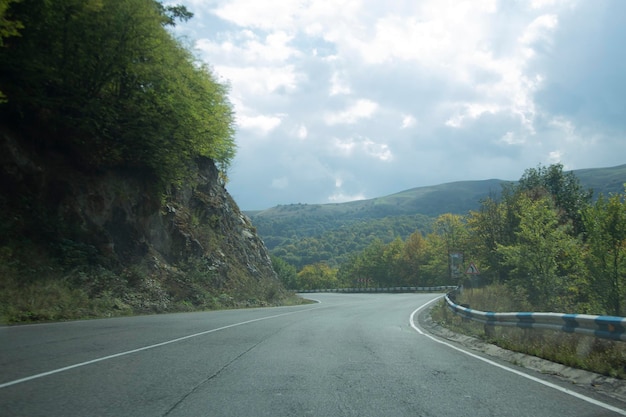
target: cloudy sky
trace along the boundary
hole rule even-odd
[[[265,209],[279,204],[340,202],[383,196],[415,187],[462,180],[498,179],[517,180],[527,168],[561,162],[567,170],[614,166],[626,162],[626,1],[618,0],[178,0],[196,15],[191,21],[177,25],[176,32],[195,48],[198,57],[210,64],[219,80],[230,84],[230,99],[236,111],[238,152],[229,174],[228,190],[243,210]]]

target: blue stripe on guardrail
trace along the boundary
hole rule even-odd
[[[349,288],[320,289],[300,290],[296,291],[299,293],[309,293],[332,292],[351,293],[374,292],[433,292],[446,291],[457,288],[456,286],[437,286],[435,287],[385,287]]]
[[[622,341],[626,341],[626,318],[613,316],[598,316],[579,314],[546,313],[528,312],[514,312],[506,313],[486,312],[465,307],[452,301],[451,293],[447,293],[444,299],[450,309],[456,314],[468,319],[483,323],[488,326],[512,326],[522,328],[538,328],[549,329],[571,333],[577,333],[590,335],[600,338]]]

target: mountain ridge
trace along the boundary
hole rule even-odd
[[[485,197],[492,191],[499,194],[501,190],[501,185],[507,183],[516,184],[517,180],[505,180],[493,178],[491,179],[454,181],[432,185],[413,187],[409,189],[383,196],[360,200],[356,200],[340,203],[295,203],[275,206],[261,210],[243,210],[244,213],[252,219],[289,211],[293,211],[294,206],[302,208],[306,211],[310,211],[315,207],[326,209],[340,208],[353,209],[384,205],[389,205],[389,200],[396,201],[405,200],[411,197],[410,193],[416,193],[419,200],[429,196],[454,192],[469,187],[468,194],[474,194]],[[566,171],[573,172],[579,179],[584,188],[591,188],[594,192],[594,198],[600,193],[605,194],[621,191],[626,180],[626,164],[616,166],[597,168],[589,168]],[[468,202],[467,207],[478,206],[480,200],[472,200],[464,196],[460,202]],[[455,214],[462,214],[468,210],[450,211]],[[440,208],[436,207],[432,213],[442,214]],[[432,214],[428,211],[421,211],[420,214]],[[450,196],[446,196],[447,201]],[[333,210],[339,212],[343,210]]]
[[[503,184],[513,184],[517,182],[495,179],[487,180],[459,181],[431,186],[416,187],[386,196],[342,203],[281,205],[262,211],[243,211],[249,218],[272,255],[277,256],[297,267],[318,262],[325,262],[335,266],[341,264],[352,252],[362,250],[376,238],[388,243],[397,237],[404,239],[417,230],[429,234],[434,218],[446,213],[465,215],[471,210],[478,210],[483,199],[491,195],[496,199],[500,195]],[[594,189],[594,196],[623,191],[626,180],[626,164],[613,167],[585,169],[573,171],[584,189]]]

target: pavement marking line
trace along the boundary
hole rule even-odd
[[[49,371],[33,375],[4,383],[0,384],[0,389],[47,376],[84,366],[112,359],[155,348],[171,344],[193,338],[227,329],[243,325],[261,321],[318,309],[323,307],[316,306],[316,307],[279,314],[245,321],[228,325],[213,329],[185,336],[159,343],[102,357]]]
[[[441,296],[421,306],[411,313],[410,318],[410,324],[413,329],[421,335],[423,335],[440,344],[447,346],[464,354],[499,368],[556,390],[618,414],[626,416],[626,410],[622,409],[616,407],[568,389],[517,370],[498,363],[470,352],[446,342],[426,333],[416,326],[414,319],[416,314],[429,305],[444,296]]]

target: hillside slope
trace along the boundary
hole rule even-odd
[[[277,278],[264,245],[224,187],[227,170],[235,154],[235,119],[227,88],[170,29],[194,16],[185,6],[165,4],[157,0],[39,1],[5,1],[0,9],[0,22],[14,26],[14,31],[0,30],[0,269],[0,321],[10,322],[67,319],[96,316],[269,304],[279,302],[286,293]]]
[[[480,199],[492,193],[499,193],[504,180],[491,179],[479,181],[464,181],[414,188],[390,195],[371,199],[354,201],[343,203],[321,204],[302,204],[280,205],[266,210],[246,212],[254,221],[257,226],[261,227],[258,221],[267,219],[283,221],[292,218],[298,218],[302,216],[312,216],[331,220],[372,219],[390,216],[420,214],[433,217],[445,212],[461,214],[478,207],[480,203]]]
[[[416,230],[428,232],[433,219],[444,213],[465,214],[480,207],[481,200],[489,196],[499,197],[503,185],[512,182],[496,179],[477,181],[463,181],[423,187],[418,187],[387,196],[365,200],[330,204],[302,204],[282,205],[261,211],[247,212],[272,254],[279,256],[298,267],[311,263],[322,261],[337,265],[352,252],[361,250],[375,238],[388,242],[399,236],[403,239]],[[622,191],[626,180],[626,164],[616,167],[588,169],[574,171],[584,189],[594,189],[594,196]]]
[[[0,310],[6,321],[50,320],[116,314],[176,311],[242,305],[262,305],[278,302],[284,291],[278,282],[266,248],[247,218],[241,212],[220,181],[214,162],[205,158],[198,158],[187,186],[171,187],[165,197],[155,191],[152,177],[145,172],[117,169],[87,173],[73,166],[71,158],[58,152],[25,147],[19,135],[2,130],[0,134],[0,164],[3,180],[0,186]]]

